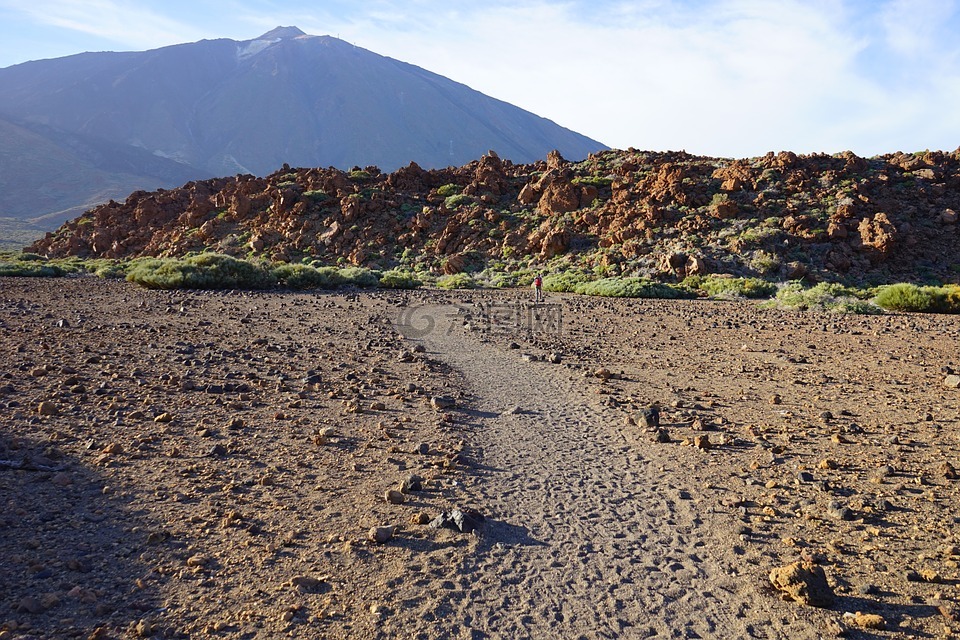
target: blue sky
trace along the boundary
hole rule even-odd
[[[368,0],[364,1],[194,0],[0,0],[0,66],[87,51],[141,50],[207,38],[251,39],[277,26],[297,26],[309,34],[336,36],[372,51],[415,64],[533,112],[614,147],[659,150],[684,149],[692,153],[729,157],[747,157],[785,149],[806,153],[851,150],[866,156],[899,150],[958,149],[960,141],[960,0],[592,0],[548,1]]]

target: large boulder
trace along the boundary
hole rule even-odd
[[[885,257],[891,252],[898,237],[898,231],[885,213],[880,212],[871,218],[866,218],[861,221],[858,227],[861,247],[874,250],[881,257]]]

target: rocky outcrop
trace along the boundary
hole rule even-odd
[[[188,183],[179,189],[134,192],[123,201],[97,206],[29,248],[44,255],[119,258],[178,255],[207,250],[279,260],[317,260],[387,268],[401,264],[452,274],[501,261],[509,267],[525,257],[541,264],[567,254],[571,264],[621,273],[658,273],[672,279],[705,272],[827,280],[910,279],[921,264],[925,275],[954,281],[953,258],[960,248],[957,212],[960,208],[960,153],[893,154],[865,160],[851,153],[799,155],[788,152],[738,160],[696,157],[682,152],[653,153],[632,150],[601,152],[573,164],[554,151],[544,161],[518,166],[492,153],[461,167],[427,171],[413,163],[385,175],[376,166],[350,170],[287,167],[263,178],[247,175]]]

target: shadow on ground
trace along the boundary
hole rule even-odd
[[[84,637],[114,637],[129,630],[156,633],[164,630],[148,622],[160,607],[158,594],[159,578],[147,564],[150,533],[131,511],[127,499],[114,495],[93,466],[64,454],[54,444],[0,434],[0,551],[0,635],[5,631],[12,637],[49,638]]]

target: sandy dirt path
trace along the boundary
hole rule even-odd
[[[682,486],[683,464],[696,464],[696,460],[658,459],[656,449],[641,439],[637,429],[613,423],[619,415],[585,393],[582,377],[561,365],[532,360],[502,335],[493,340],[463,325],[478,320],[467,305],[424,306],[416,310],[421,330],[431,318],[436,326],[424,336],[412,333],[413,340],[422,342],[430,356],[452,365],[472,402],[468,411],[471,434],[482,464],[481,481],[472,487],[472,500],[484,508],[489,519],[477,554],[465,560],[459,587],[465,593],[454,606],[474,637],[548,637],[581,638],[647,637],[821,637],[817,621],[799,619],[760,586],[754,578],[738,576],[738,550],[730,544],[733,523],[726,514],[703,512],[694,497],[699,488]]]

